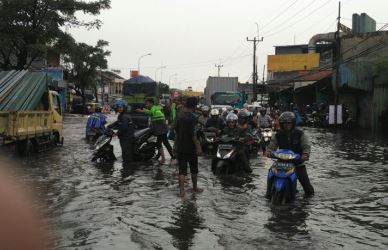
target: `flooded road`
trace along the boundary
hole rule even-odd
[[[252,160],[253,173],[248,177],[215,178],[210,170],[210,159],[201,157],[200,162],[199,185],[206,190],[200,195],[189,195],[188,200],[182,201],[178,196],[177,172],[175,166],[168,165],[158,166],[157,161],[135,165],[135,169],[122,169],[121,158],[112,166],[101,166],[90,163],[91,147],[83,141],[85,118],[69,114],[65,121],[65,145],[56,151],[42,153],[22,166],[23,176],[42,197],[49,211],[47,220],[57,231],[58,238],[55,245],[57,249],[270,249],[388,249],[388,145],[380,138],[370,138],[360,135],[328,132],[324,130],[306,129],[312,144],[311,160],[308,165],[308,172],[317,194],[312,198],[306,200],[301,189],[294,204],[277,207],[271,206],[264,197],[267,172],[272,160],[261,158]],[[118,140],[114,138],[115,154],[121,156]],[[109,121],[114,121],[113,115]]]

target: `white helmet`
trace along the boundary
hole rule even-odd
[[[218,116],[219,114],[219,110],[217,109],[212,109],[210,114],[212,115],[210,116]]]
[[[229,113],[226,117],[226,121],[229,122],[237,121],[238,120],[238,116],[235,114],[231,112],[232,113]]]

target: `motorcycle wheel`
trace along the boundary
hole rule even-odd
[[[144,142],[139,148],[137,152],[138,152],[138,156],[139,160],[143,161],[147,161],[153,159],[151,158],[156,158],[155,156],[159,155],[159,153],[155,143]]]
[[[226,163],[222,161],[219,161],[216,166],[215,174],[217,175],[221,175],[222,174],[227,173],[227,167],[228,167]]]
[[[274,205],[281,205],[286,203],[286,196],[284,192],[280,192],[278,191],[274,188],[273,188],[271,196],[271,203]]]

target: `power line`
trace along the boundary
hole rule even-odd
[[[215,60],[211,60],[193,63],[182,64],[168,65],[163,65],[166,66],[169,70],[173,69],[188,68],[192,68],[203,67],[211,65],[220,61],[220,59],[213,59]],[[127,70],[133,68],[137,68],[135,67],[128,66],[124,67],[123,66],[119,67],[112,67],[110,68],[116,69]],[[252,55],[250,54],[246,54],[238,56],[228,59],[230,60],[234,60],[246,57]],[[161,66],[153,66],[151,67],[141,67],[144,69],[155,69]]]
[[[289,23],[292,19],[292,18],[299,17],[297,16],[301,14],[301,13],[307,9],[317,1],[315,0],[313,0],[306,5],[292,14],[291,16],[287,18],[282,22],[279,24],[275,26],[273,30],[276,30],[280,28],[284,25]]]
[[[293,2],[283,10],[277,15],[265,24],[264,24],[262,28],[264,31],[265,27],[266,27],[274,21],[281,16],[283,16],[285,13],[286,12],[300,0],[296,0]]]
[[[373,36],[369,36],[359,42],[355,45],[341,53],[341,55],[343,55],[348,52],[354,49],[360,45],[365,42]],[[381,31],[386,27],[388,27],[388,23],[386,24],[380,28],[380,29],[376,32]]]
[[[266,35],[266,37],[274,36],[275,35],[280,33],[285,30],[290,28],[296,24],[302,21],[306,20],[306,18],[310,16],[330,3],[333,0],[328,0],[323,4],[319,6],[319,7],[315,9],[305,16],[304,16],[296,21],[297,22],[293,22],[292,24],[285,27],[279,30],[275,31],[272,33]]]

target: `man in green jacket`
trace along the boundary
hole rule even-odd
[[[143,112],[147,115],[151,117],[151,128],[153,133],[157,138],[157,144],[159,152],[161,156],[160,164],[161,163],[162,165],[165,161],[165,157],[163,149],[162,144],[163,143],[167,149],[172,159],[174,159],[173,151],[171,146],[167,138],[167,134],[168,130],[165,117],[162,111],[162,107],[158,104],[155,104],[154,99],[152,98],[148,98],[145,103],[144,109],[142,110],[136,110],[139,112]]]

